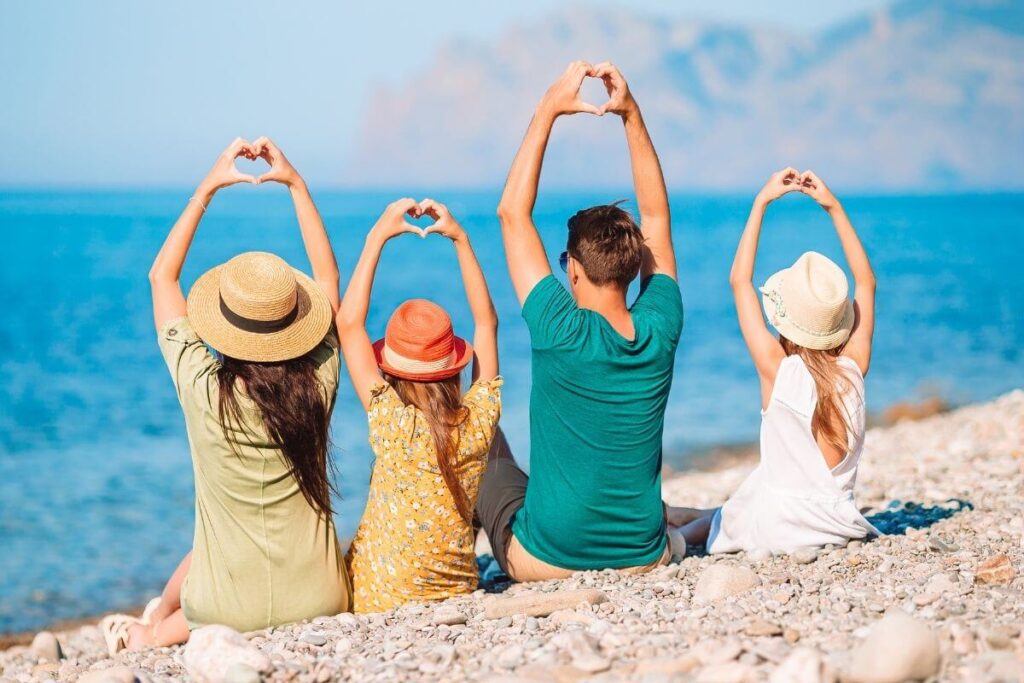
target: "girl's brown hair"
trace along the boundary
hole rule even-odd
[[[316,363],[308,354],[299,358],[278,362],[249,362],[223,356],[218,374],[219,386],[219,420],[232,446],[239,440],[229,432],[244,430],[242,416],[236,392],[237,382],[241,380],[245,393],[259,408],[268,437],[281,451],[307,502],[328,521],[332,513],[331,495],[332,489],[328,472],[329,426],[331,407],[323,387],[316,375]]]
[[[473,512],[469,497],[460,483],[457,470],[459,451],[459,427],[468,419],[469,411],[462,403],[461,380],[459,375],[436,382],[411,381],[385,374],[385,378],[405,404],[414,406],[424,415],[434,441],[438,468],[452,496],[458,513],[467,524],[472,524]]]
[[[787,356],[796,355],[800,356],[814,380],[817,392],[817,401],[811,421],[812,433],[816,440],[821,440],[845,455],[850,449],[847,436],[851,432],[850,417],[843,401],[843,394],[853,389],[849,378],[836,362],[842,351],[843,346],[828,350],[816,350],[803,347],[780,335],[780,343]]]

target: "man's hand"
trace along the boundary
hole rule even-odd
[[[408,198],[402,198],[390,204],[381,215],[369,233],[370,237],[377,240],[382,244],[398,235],[405,233],[412,233],[421,237],[425,237],[425,231],[405,221],[405,215],[416,217],[419,213],[419,208],[415,200]]]
[[[454,219],[446,206],[431,199],[425,199],[418,204],[419,215],[426,215],[434,219],[435,223],[424,230],[424,235],[439,234],[457,243],[466,240],[465,229]]]
[[[806,170],[799,178],[799,190],[812,197],[821,207],[827,211],[831,211],[838,206],[839,202],[829,188],[810,170]]]
[[[277,182],[291,187],[302,182],[301,177],[277,145],[265,136],[257,139],[253,144],[256,154],[268,163],[270,169],[258,178],[256,182]]]
[[[582,100],[579,92],[584,78],[594,75],[592,65],[583,61],[575,61],[570,64],[566,70],[552,86],[547,91],[540,102],[539,109],[554,118],[563,115],[569,115],[584,112],[600,116],[603,112],[597,107]]]
[[[638,110],[638,106],[631,93],[627,83],[618,68],[609,62],[603,62],[593,67],[592,76],[602,79],[610,99],[600,108],[602,114],[610,112],[625,117]]]
[[[771,175],[766,183],[757,195],[757,203],[765,205],[790,192],[797,191],[802,191],[801,176],[795,168],[788,167]]]

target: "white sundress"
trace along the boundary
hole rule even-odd
[[[766,550],[775,553],[787,553],[800,548],[830,544],[845,545],[848,540],[880,534],[858,510],[854,500],[854,487],[865,434],[864,378],[853,359],[841,356],[836,360],[848,374],[852,388],[843,398],[850,421],[848,439],[851,449],[835,468],[829,469],[811,431],[811,420],[817,401],[816,387],[812,376],[799,356],[791,355],[781,362],[767,408],[763,410],[760,434],[760,463],[739,488],[713,516],[707,543],[708,553]]]

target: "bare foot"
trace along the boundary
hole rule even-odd
[[[130,626],[128,630],[127,650],[139,650],[153,645],[153,636],[152,627],[141,623],[137,623]]]

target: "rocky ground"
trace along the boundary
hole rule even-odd
[[[501,595],[478,594],[433,605],[410,605],[393,612],[367,616],[341,615],[242,636],[218,626],[196,632],[188,646],[126,653],[107,659],[95,627],[38,636],[33,645],[0,652],[0,681],[164,681],[190,678],[235,681],[385,681],[400,680],[726,682],[760,681],[785,682],[938,680],[943,681],[1024,681],[1024,393],[1018,390],[993,402],[869,432],[858,488],[860,505],[879,510],[895,499],[936,506],[952,498],[968,499],[974,506],[927,527],[865,543],[774,557],[734,556],[692,557],[644,576],[626,576],[613,571],[579,573],[566,580],[514,586]],[[678,475],[664,482],[666,499],[677,504],[708,506],[722,502],[752,466],[744,463],[721,471]],[[919,510],[906,513],[919,523],[930,518]]]

